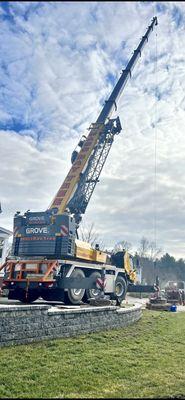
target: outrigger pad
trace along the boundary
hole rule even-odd
[[[102,298],[98,298],[100,299],[96,298],[96,299],[94,298],[90,298],[89,300],[89,304],[93,306],[107,306],[111,305],[111,301],[110,299]]]

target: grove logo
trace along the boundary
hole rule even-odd
[[[47,234],[48,232],[48,228],[46,227],[41,227],[43,228],[39,227],[34,227],[36,228],[26,228],[26,234]]]

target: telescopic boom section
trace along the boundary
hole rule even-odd
[[[121,76],[118,81],[111,94],[108,100],[106,101],[104,106],[97,120],[97,123],[104,123],[108,117],[112,114],[114,107],[117,108],[116,103],[120,97],[129,77],[131,77],[131,73],[138,59],[141,55],[141,51],[145,45],[151,32],[152,30],[153,32],[153,27],[158,24],[157,19],[157,17],[154,17],[151,24],[148,28],[146,33],[142,38],[136,50],[135,49],[133,55],[131,58],[126,67],[122,72]]]
[[[137,61],[141,54],[142,50],[147,41],[150,34],[153,29],[154,25],[157,25],[157,17],[154,17],[145,34],[142,38],[137,48],[134,52],[125,69],[123,70],[121,75],[110,96],[106,102],[100,114],[97,119],[96,123],[91,125],[89,134],[77,156],[72,166],[59,190],[53,200],[49,208],[58,208],[57,214],[61,214],[65,212],[66,208],[76,216],[76,222],[80,222],[80,214],[84,213],[90,198],[95,187],[113,141],[114,135],[119,133],[121,129],[119,118],[113,120],[109,120],[114,110],[117,110],[117,103]]]

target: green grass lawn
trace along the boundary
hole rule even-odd
[[[9,398],[97,398],[166,398],[185,398],[185,312],[175,313],[144,310],[142,319],[135,324],[123,329],[85,335],[75,338],[67,338],[20,346],[1,348],[0,353],[0,397]]]

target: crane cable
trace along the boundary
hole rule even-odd
[[[157,37],[157,33],[156,31],[155,50],[155,57],[154,66],[155,84],[155,88],[154,92],[155,96],[154,113],[154,164],[154,181],[153,202],[153,207],[154,211],[153,220],[153,225],[154,245],[155,250],[154,267],[154,271],[156,274],[156,264],[157,244],[157,198],[156,200],[157,192],[157,100],[158,93],[157,78],[157,71],[158,67],[157,62],[158,54]],[[157,275],[156,278],[157,280]]]

